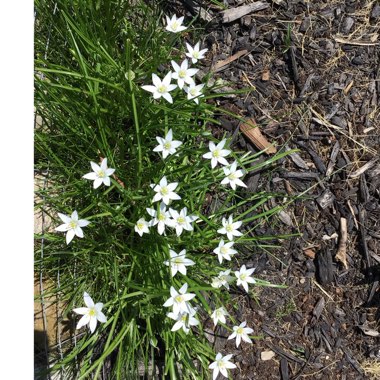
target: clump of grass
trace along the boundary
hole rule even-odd
[[[49,171],[50,187],[40,191],[42,202],[38,204],[60,227],[58,232],[52,230],[36,237],[44,239],[43,257],[37,251],[36,266],[42,267],[46,278],[60,278],[54,291],[66,306],[62,317],[80,318],[76,314],[88,313],[87,322],[96,317],[98,321],[96,328],[90,323],[90,330],[81,327],[70,345],[64,348],[61,358],[54,363],[53,371],[62,370],[68,378],[96,378],[107,369],[115,379],[136,379],[142,367],[146,376],[154,376],[157,364],[169,378],[204,378],[209,376],[209,365],[216,357],[203,331],[203,324],[215,309],[228,305],[230,294],[223,290],[236,280],[233,274],[221,285],[220,273],[237,268],[238,254],[226,261],[218,260],[213,252],[221,240],[222,221],[231,216],[242,224],[235,248],[242,246],[254,247],[266,237],[255,238],[251,222],[277,213],[280,207],[261,212],[260,207],[274,194],[241,192],[221,183],[227,176],[220,166],[213,168],[204,156],[209,150],[208,140],[214,141],[207,127],[218,122],[213,117],[216,108],[208,99],[216,96],[205,87],[196,102],[178,88],[171,92],[174,100],[173,105],[162,98],[156,100],[142,86],[151,85],[152,75],[157,73],[161,80],[170,69],[170,60],[180,61],[184,58],[185,46],[183,33],[168,33],[163,26],[163,16],[157,7],[148,6],[142,1],[67,2],[62,0],[53,2],[36,0],[36,112],[44,122],[35,132],[36,169],[42,172]],[[184,208],[191,217],[190,226],[179,233],[173,221],[165,227],[165,232],[156,228],[164,212],[155,198],[164,177],[171,183],[178,183],[174,190],[181,198],[166,202],[170,218]],[[184,304],[186,308],[182,329],[173,332],[174,319],[168,316],[169,298],[186,284],[194,297]],[[231,152],[228,157],[230,165],[234,159],[246,173],[274,162],[286,154],[280,153],[260,164],[255,164],[260,154],[253,155]],[[110,174],[110,187],[105,181],[96,188],[84,176],[105,158],[109,167],[116,170]],[[166,137],[171,129],[175,140],[183,142],[174,153],[166,157],[154,150],[160,138]],[[179,253],[184,251],[193,264],[173,276],[172,251]],[[253,286],[273,285],[256,278]],[[232,331],[233,316],[228,316],[227,330]],[[95,301],[105,305],[91,306],[87,293]],[[66,244],[63,232],[69,229],[67,235],[72,233]],[[199,323],[191,325],[190,317],[195,317]],[[76,222],[74,210],[82,221]],[[138,231],[139,222],[147,224]],[[145,227],[150,232],[139,235]]]

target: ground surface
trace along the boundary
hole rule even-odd
[[[300,236],[285,240],[273,239],[281,248],[267,253],[259,249],[245,253],[244,262],[256,267],[256,276],[274,283],[286,283],[287,290],[268,288],[257,290],[258,304],[243,294],[237,295],[238,319],[246,321],[262,339],[238,349],[226,338],[226,332],[218,330],[217,348],[234,354],[240,369],[233,373],[234,379],[363,379],[380,377],[380,286],[380,159],[379,101],[380,97],[380,64],[379,53],[380,5],[374,1],[328,1],[276,0],[262,4],[261,9],[230,22],[223,22],[223,13],[218,6],[208,8],[209,23],[199,20],[206,28],[204,44],[209,50],[204,68],[205,72],[218,63],[227,63],[213,76],[229,82],[228,86],[236,89],[253,86],[257,89],[252,93],[219,99],[220,106],[248,119],[253,118],[267,140],[280,146],[299,149],[298,155],[285,158],[274,170],[253,173],[247,181],[250,191],[280,192],[291,197],[299,195],[309,189],[307,198],[298,200],[289,205],[279,217],[261,225],[254,233],[261,234],[299,233]],[[223,115],[220,119],[223,128],[213,130],[220,135],[227,130],[235,136],[235,150],[258,151],[257,147],[238,132],[239,123]],[[189,17],[197,13],[197,1],[179,0],[172,10]],[[343,236],[341,217],[347,221],[346,268],[335,256]],[[250,1],[225,1],[230,9],[254,3]],[[263,351],[273,351],[274,357],[269,360],[261,360]]]

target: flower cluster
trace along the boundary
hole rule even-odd
[[[193,100],[199,105],[199,98],[204,96],[202,92],[205,85],[203,84],[196,84],[194,78],[199,69],[189,67],[189,61],[185,58],[180,64],[172,60],[171,62],[173,70],[167,73],[162,80],[154,72],[152,75],[152,79],[153,85],[145,85],[140,88],[152,93],[154,99],[159,99],[162,97],[170,103],[173,103],[173,99],[170,92],[177,88],[184,90],[187,95],[187,100]],[[205,58],[205,54],[208,49],[204,49],[200,50],[200,44],[199,42],[193,47],[186,42],[187,49],[186,56],[192,60],[190,61],[194,64],[200,60]],[[168,32],[178,33],[188,28],[182,25],[184,17],[177,18],[175,14],[172,18],[166,17],[167,26],[165,27]],[[172,79],[176,80],[178,84],[171,84]]]
[[[183,201],[180,192],[182,185],[178,182],[170,182],[164,174],[158,182],[150,185],[152,193],[150,207],[145,208],[149,217],[141,216],[134,225],[134,230],[140,237],[151,232],[152,227],[157,227],[157,234],[166,236],[170,232],[178,238],[184,233],[194,231],[194,224],[200,216],[191,215],[186,206],[174,208],[173,203]],[[199,69],[189,66],[205,58],[206,49],[201,50],[199,41],[193,48],[187,43],[186,58],[181,62],[170,61],[173,71],[169,71],[161,80],[157,74],[152,74],[152,85],[146,85],[141,88],[152,93],[154,99],[164,98],[168,103],[173,103],[172,91],[178,88],[186,92],[188,100],[193,100],[198,104],[200,98],[204,96],[202,92],[204,84],[196,84],[194,78]],[[170,286],[170,296],[161,306],[172,309],[165,315],[174,322],[170,331],[182,330],[187,335],[191,328],[198,325],[197,308],[190,303],[196,297],[195,293],[188,292],[189,283],[181,281],[182,285],[178,288]],[[209,151],[203,154],[203,158],[211,160],[211,168],[214,169],[221,164],[225,178],[221,181],[221,185],[229,185],[235,191],[237,186],[246,187],[241,178],[245,174],[243,170],[237,169],[238,164],[236,160],[230,164],[227,159],[231,151],[225,148],[226,138],[218,143],[209,142]],[[239,239],[243,234],[239,230],[243,222],[234,220],[233,215],[221,219],[221,226],[213,232],[224,235],[212,252],[216,255],[220,265],[224,260],[230,262],[238,252],[235,248],[235,238]],[[174,284],[178,283],[178,277],[187,276],[189,268],[196,264],[183,249],[178,253],[169,246],[163,250],[167,260],[162,260],[163,267],[172,278],[176,277]],[[252,276],[255,268],[248,269],[243,264],[240,269],[234,272],[235,276],[231,276],[231,269],[226,269],[211,279],[211,286],[216,289],[224,287],[229,290],[231,284],[236,280],[236,286],[242,286],[247,293],[249,291],[248,284],[254,284],[255,280]],[[72,309],[77,314],[82,315],[77,325],[77,330],[88,324],[92,334],[95,330],[98,322],[104,323],[108,320],[102,312],[103,303],[94,303],[88,293],[84,292],[84,302],[86,307]],[[70,216],[58,213],[59,218],[64,222],[55,230],[66,233],[66,243],[69,244],[75,236],[84,238],[83,229],[91,223],[85,219],[80,219],[76,210]],[[114,176],[115,169],[108,167],[106,157],[98,164],[91,161],[90,165],[93,171],[81,177],[93,181],[93,188],[97,189],[102,185],[109,187],[111,183],[111,176]],[[161,154],[163,160],[172,155],[178,155],[177,150],[184,142],[174,139],[173,130],[169,128],[164,137],[156,136],[158,144],[152,151]],[[237,368],[230,360],[232,356],[218,353],[209,368],[213,370],[213,380],[220,374],[228,378],[227,369]],[[236,339],[236,348],[243,341],[252,343],[249,336],[253,331],[244,321],[238,326],[233,326],[233,332],[227,339]],[[172,18],[166,17],[166,30],[173,33],[179,33],[187,28],[182,25],[183,17],[177,18],[174,14]],[[213,311],[211,315],[215,326],[219,323],[225,324],[229,312],[221,305]],[[175,80],[176,84],[171,83]]]

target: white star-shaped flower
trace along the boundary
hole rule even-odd
[[[212,318],[215,326],[217,325],[219,321],[225,324],[226,323],[226,319],[225,316],[229,314],[228,313],[224,307],[220,307],[220,308],[214,310],[214,311],[211,315]]]
[[[225,271],[220,271],[217,277],[213,277],[212,279],[211,286],[215,288],[219,288],[223,286],[229,290],[230,289],[229,284],[230,283],[232,282],[234,278],[231,276],[230,275],[231,270],[229,269]]]
[[[182,328],[185,333],[188,334],[191,326],[195,326],[199,324],[199,322],[194,316],[196,313],[195,309],[191,308],[189,313],[185,312],[180,313],[176,315],[176,314],[172,313],[172,312],[167,314],[168,317],[176,321],[171,330],[172,331],[176,331]]]
[[[160,207],[158,211],[152,208],[148,208],[146,209],[149,215],[153,217],[153,219],[149,222],[149,226],[153,226],[157,225],[157,229],[159,234],[161,235],[163,234],[165,230],[165,226],[171,227],[174,228],[174,221],[171,219],[169,211],[166,210],[166,205],[162,202],[161,201],[160,206]]]
[[[236,338],[236,347],[239,347],[242,338],[245,342],[252,344],[252,340],[249,338],[248,334],[251,334],[253,331],[253,329],[248,327],[244,327],[246,326],[246,321],[244,321],[238,326],[234,326],[233,328],[233,332],[227,339],[229,340],[235,338]]]
[[[231,248],[234,244],[234,242],[232,241],[228,242],[225,244],[223,238],[219,243],[218,247],[213,250],[214,253],[218,255],[218,259],[220,263],[221,264],[224,258],[225,259],[229,261],[231,260],[231,255],[233,255],[237,253],[237,251]]]
[[[181,235],[184,229],[188,231],[192,231],[194,227],[190,224],[199,218],[198,217],[193,215],[191,215],[187,216],[187,209],[185,206],[179,213],[175,210],[170,208],[169,211],[173,219],[176,231],[177,236]]]
[[[191,313],[192,308],[188,302],[196,296],[192,293],[187,293],[188,284],[186,283],[179,289],[179,293],[172,285],[170,288],[170,293],[171,297],[163,304],[164,307],[168,307],[173,306],[173,315],[177,315],[180,313]]]
[[[186,275],[187,271],[187,266],[191,266],[196,264],[191,260],[186,258],[186,251],[185,249],[183,250],[178,254],[174,251],[170,249],[169,251],[170,255],[170,260],[165,261],[164,264],[168,266],[170,266],[171,272],[171,276],[173,277],[176,275],[177,271],[184,275]]]
[[[167,30],[174,33],[180,32],[187,29],[187,27],[183,26],[182,25],[184,18],[183,16],[178,18],[178,20],[176,15],[173,15],[171,19],[167,16],[166,17],[167,24],[166,29]]]
[[[216,145],[211,141],[209,143],[209,152],[208,152],[202,156],[204,157],[202,158],[211,159],[211,167],[213,168],[219,163],[223,165],[229,165],[227,160],[224,157],[228,156],[231,152],[230,150],[224,149],[223,149],[226,142],[226,139],[224,139]]]
[[[189,100],[193,99],[198,105],[199,103],[199,98],[204,96],[202,92],[202,90],[204,86],[204,84],[195,85],[195,83],[193,83],[188,86],[184,87],[184,89],[187,94],[187,99]]]
[[[235,161],[228,167],[223,167],[223,170],[226,176],[221,182],[221,184],[230,184],[233,190],[236,190],[236,186],[247,187],[239,178],[243,176],[244,172],[241,170],[237,170],[237,161]]]
[[[163,97],[170,103],[174,103],[172,97],[169,92],[173,90],[178,86],[174,84],[171,84],[171,78],[172,74],[170,71],[164,78],[161,82],[161,80],[156,74],[152,74],[153,87],[152,85],[147,85],[140,87],[145,90],[153,93],[154,100]]]
[[[236,365],[229,361],[232,357],[234,355],[230,354],[223,357],[221,353],[218,353],[216,356],[215,361],[211,364],[209,366],[210,369],[213,369],[213,380],[214,380],[218,377],[219,371],[224,377],[228,378],[228,374],[227,369],[232,369],[236,368]]]
[[[173,140],[173,133],[171,128],[166,135],[165,138],[160,137],[156,137],[157,142],[158,141],[159,145],[154,148],[153,151],[156,152],[162,152],[164,160],[168,155],[175,154],[176,150],[182,143],[181,141]]]
[[[218,233],[223,234],[227,234],[228,239],[231,241],[234,239],[234,236],[242,236],[242,233],[237,229],[242,225],[242,221],[234,222],[231,214],[228,219],[227,221],[227,219],[223,217],[222,222],[223,228],[217,230]]]
[[[248,269],[247,270],[245,265],[243,265],[240,269],[239,271],[235,271],[235,275],[237,278],[237,286],[242,285],[246,292],[248,292],[248,283],[252,283],[253,284],[256,282],[254,278],[250,276],[255,270],[255,268]]]
[[[83,178],[87,179],[92,180],[94,181],[93,185],[94,189],[98,188],[102,183],[106,186],[110,186],[110,178],[109,178],[115,171],[115,169],[109,168],[107,166],[107,158],[104,158],[101,163],[100,166],[94,162],[90,162],[90,164],[93,170],[93,172],[84,175]]]
[[[149,233],[149,223],[145,221],[145,219],[144,218],[140,218],[137,222],[134,229],[135,229],[135,233],[136,232],[141,236],[145,233]]]
[[[173,67],[174,71],[172,74],[172,79],[177,79],[178,86],[181,90],[182,89],[185,83],[189,84],[195,84],[194,79],[191,77],[194,76],[199,70],[200,69],[188,68],[188,60],[186,59],[181,63],[180,67],[176,62],[172,60],[171,63]]]
[[[178,184],[177,182],[168,184],[167,180],[165,175],[160,181],[159,185],[154,186],[153,190],[157,193],[156,194],[153,199],[153,203],[162,200],[167,205],[169,204],[170,200],[178,200],[182,198],[177,194],[173,191],[177,188]]]
[[[202,59],[205,58],[204,54],[209,50],[207,49],[199,50],[200,46],[200,45],[199,41],[193,48],[187,42],[186,44],[188,51],[186,54],[186,56],[192,59],[192,62],[193,64]]]
[[[66,243],[69,244],[75,236],[81,238],[85,237],[81,228],[86,226],[90,224],[90,222],[84,219],[78,220],[78,214],[76,210],[72,213],[71,217],[64,214],[58,213],[58,215],[64,223],[54,229],[61,232],[66,232]]]
[[[92,334],[95,330],[97,325],[97,321],[104,323],[108,320],[102,312],[103,303],[99,303],[95,304],[91,298],[88,293],[84,292],[84,301],[87,307],[76,308],[72,310],[77,314],[84,315],[79,321],[75,329],[79,329],[88,323]]]

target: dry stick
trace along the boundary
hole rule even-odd
[[[343,129],[330,123],[321,115],[311,107],[309,107],[310,111],[317,117],[313,117],[312,119],[319,124],[324,126],[338,131],[338,132],[358,145],[366,151],[367,151],[373,154],[377,154],[377,152],[373,149],[369,148],[366,146],[357,141],[346,133],[345,133]],[[334,134],[330,131],[331,135],[333,135]],[[343,150],[342,153],[344,152]]]
[[[347,254],[346,256],[347,250],[347,219],[345,218],[340,218],[340,232],[341,234],[337,253],[335,256],[335,260],[340,261],[346,269],[348,269],[347,260]]]
[[[333,37],[336,42],[345,44],[363,46],[372,46],[379,45],[379,42],[370,42],[355,40],[350,40],[342,38],[338,36],[333,36]]]
[[[212,71],[215,73],[222,70],[223,68],[232,62],[236,60],[242,56],[248,53],[248,50],[243,50],[236,53],[230,57],[222,61],[218,61],[216,64],[211,67],[211,71]]]

